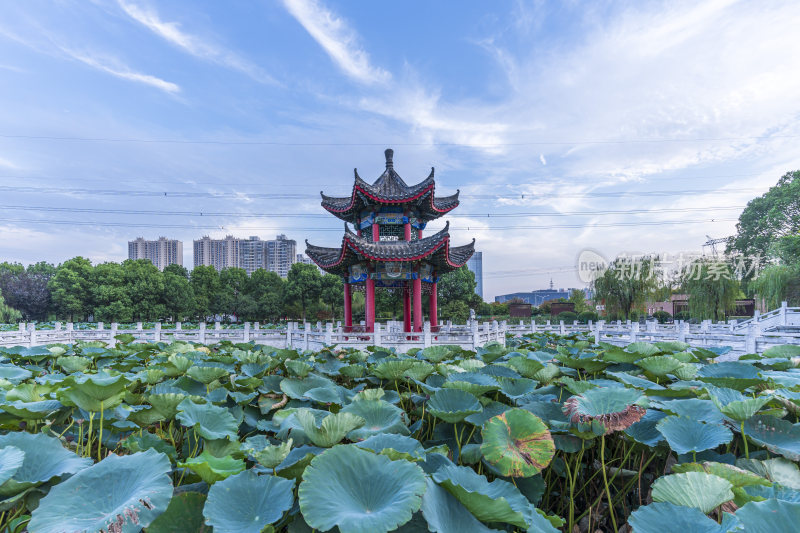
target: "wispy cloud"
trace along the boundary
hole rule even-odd
[[[360,83],[366,84],[383,83],[391,80],[391,74],[387,71],[371,64],[369,56],[359,43],[358,35],[349,25],[346,21],[324,6],[317,0],[283,0],[284,5],[290,13],[308,32],[330,56],[333,60],[347,75]]]
[[[89,53],[81,52],[64,47],[60,47],[62,51],[72,58],[94,68],[122,79],[133,81],[151,86],[171,94],[176,94],[181,90],[179,85],[162,79],[155,76],[134,71],[114,60],[95,56]]]
[[[118,4],[125,14],[157,35],[195,57],[236,70],[262,83],[275,83],[274,79],[264,72],[262,68],[233,52],[225,48],[184,31],[178,22],[163,21],[154,9],[124,0],[118,0]]]

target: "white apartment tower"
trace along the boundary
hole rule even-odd
[[[274,240],[262,240],[256,236],[251,236],[247,239],[241,239],[229,235],[222,239],[212,239],[206,236],[199,240],[194,240],[194,266],[209,265],[218,270],[225,268],[234,267],[242,268],[250,275],[256,270],[260,268],[278,273],[282,277],[286,277],[291,266],[295,262],[296,252],[296,241],[287,239],[285,235],[280,235]]]
[[[175,264],[182,265],[183,261],[183,246],[182,241],[161,237],[157,240],[145,240],[142,236],[136,239],[128,242],[128,258],[136,260],[139,259],[145,259],[150,261],[162,271],[170,264]]]
[[[468,261],[466,267],[474,273],[477,284],[475,291],[482,299],[483,297],[483,286],[482,263],[482,252],[476,251]]]

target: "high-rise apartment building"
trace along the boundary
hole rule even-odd
[[[146,259],[150,261],[162,271],[170,264],[183,265],[183,246],[182,241],[161,237],[157,240],[145,240],[142,236],[136,239],[128,242],[128,255],[129,259]]]
[[[209,265],[218,270],[231,267],[237,267],[246,270],[249,275],[260,268],[276,272],[282,277],[286,277],[291,266],[296,261],[296,244],[294,240],[287,239],[285,235],[278,235],[275,240],[262,240],[256,236],[251,236],[247,239],[240,239],[229,235],[222,239],[212,239],[206,236],[199,240],[194,240],[194,266]]]
[[[467,263],[467,268],[474,273],[477,284],[476,289],[476,293],[483,299],[483,287],[482,264],[482,252],[476,250]]]

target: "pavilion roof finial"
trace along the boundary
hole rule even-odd
[[[393,169],[393,151],[391,148],[387,148],[384,153],[385,153],[386,165],[386,169]]]

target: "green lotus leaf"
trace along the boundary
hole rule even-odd
[[[492,401],[483,407],[482,411],[467,416],[464,420],[476,426],[482,426],[485,422],[491,418],[501,414],[511,408],[511,406],[498,402]]]
[[[360,378],[364,376],[366,372],[366,368],[359,364],[352,364],[343,367],[339,369],[340,374],[346,377],[353,379]]]
[[[207,385],[229,374],[229,372],[223,368],[202,366],[191,366],[185,373],[186,375],[199,382]]]
[[[433,480],[448,491],[478,519],[484,522],[497,522],[508,523],[527,530],[531,526],[533,519],[532,515],[533,509],[529,502],[514,485],[500,479],[489,482],[486,477],[478,474],[471,468],[446,465],[438,469],[433,475]]]
[[[561,383],[571,394],[581,394],[592,388],[596,388],[598,385],[588,381],[576,380],[568,376],[562,376],[555,381]]]
[[[316,418],[312,412],[307,409],[300,409],[294,415],[300,424],[305,434],[316,446],[325,447],[330,447],[340,442],[351,431],[365,424],[365,419],[349,412],[342,412],[325,416],[318,426]]]
[[[70,375],[63,382],[64,387],[57,392],[58,399],[66,405],[74,405],[88,412],[97,412],[115,407],[121,403],[125,393],[126,386],[131,382],[122,375],[112,376],[102,373],[90,375]]]
[[[277,521],[291,508],[294,501],[294,482],[284,478],[266,475],[259,476],[253,470],[248,470],[214,484],[209,490],[203,514],[216,533],[260,533],[267,526]]]
[[[751,472],[735,466],[723,463],[713,462],[704,462],[702,463],[689,463],[673,465],[672,470],[673,473],[695,472],[704,472],[722,477],[727,480],[736,488],[758,485],[769,486],[773,484],[766,479]]]
[[[321,531],[327,531],[338,525],[340,533],[382,533],[390,531],[408,522],[419,508],[426,488],[426,476],[420,467],[408,461],[392,461],[387,457],[351,446],[337,446],[315,457],[305,471],[298,491],[300,508],[305,521],[312,527]]]
[[[140,435],[133,433],[119,443],[122,447],[132,452],[142,452],[148,449],[153,449],[170,457],[173,461],[177,459],[177,453],[174,446],[155,435],[148,432],[144,432]]]
[[[657,423],[666,417],[666,413],[654,410],[648,410],[642,418],[625,430],[625,433],[637,441],[650,447],[654,447],[660,442],[664,440],[664,435],[657,430]]]
[[[150,524],[155,518],[166,510],[173,493],[173,486],[170,478],[171,464],[166,455],[148,449],[148,451],[125,456],[110,455],[98,463],[75,474],[68,479],[52,487],[33,512],[28,529],[40,533],[61,533],[65,531],[90,531],[109,530],[113,523],[119,533],[137,533]]]
[[[750,364],[740,362],[729,361],[704,365],[698,372],[698,380],[709,383],[717,387],[725,387],[738,390],[743,390],[749,387],[757,385],[763,381],[759,375],[759,369]]]
[[[737,391],[727,388],[721,388],[711,386],[707,387],[711,400],[722,413],[730,418],[739,422],[745,421],[753,416],[767,403],[771,400],[771,396],[761,396],[754,398],[746,396]]]
[[[500,392],[512,402],[534,391],[538,383],[531,379],[525,378],[495,377],[496,380],[500,388]]]
[[[147,384],[155,384],[161,381],[166,374],[164,370],[160,368],[149,368],[136,374],[137,379],[141,382]]]
[[[732,491],[733,485],[727,480],[721,477],[703,472],[687,472],[678,474],[667,475],[656,480],[652,486],[652,499],[657,502],[666,502],[696,508],[707,514],[720,505],[733,499],[734,495]]]
[[[183,462],[177,462],[178,467],[187,468],[199,475],[204,482],[211,484],[223,480],[233,475],[243,471],[245,468],[245,462],[240,459],[236,459],[230,456],[220,457],[216,457],[207,450],[204,450],[199,456],[190,458]]]
[[[599,422],[609,431],[625,430],[643,417],[646,411],[641,405],[647,405],[646,399],[640,391],[632,389],[616,387],[598,387],[588,390],[580,395],[569,398],[564,405],[564,411],[570,418],[573,423],[586,423],[595,420]]]
[[[736,466],[750,471],[771,481],[792,489],[800,490],[800,470],[797,465],[793,462],[781,457],[777,458],[764,460],[746,459],[742,458],[737,460]]]
[[[645,342],[635,342],[626,346],[624,350],[634,353],[647,357],[655,355],[661,351],[668,351],[666,350],[662,350],[656,345]]]
[[[800,357],[800,345],[784,344],[770,347],[763,352],[763,357],[776,358],[785,358]]]
[[[644,357],[644,355],[637,352],[624,350],[620,347],[612,346],[603,351],[601,354],[602,359],[607,362],[626,363],[633,363]]]
[[[318,387],[307,391],[306,392],[304,398],[320,404],[334,404],[341,405],[343,402],[343,398],[338,389],[329,387]]]
[[[671,356],[665,355],[653,356],[638,360],[634,364],[656,376],[662,377],[674,372],[677,369],[681,367],[683,363]]]
[[[662,386],[642,377],[633,375],[625,372],[607,372],[608,375],[628,385],[645,390],[665,390],[665,387]]]
[[[256,435],[245,440],[243,447],[248,454],[260,464],[267,468],[274,468],[284,461],[290,452],[293,442],[292,438],[286,441],[276,445],[272,445],[264,435]]]
[[[306,393],[310,390],[322,387],[328,387],[332,389],[336,388],[336,384],[326,378],[312,374],[303,379],[285,378],[280,383],[280,390],[290,398],[295,399],[304,399]]]
[[[183,400],[187,398],[187,395],[183,393],[164,393],[160,394],[150,394],[145,397],[146,401],[150,403],[153,408],[165,418],[173,418],[177,414],[178,406]]]
[[[722,444],[726,444],[733,439],[733,434],[729,429],[720,424],[707,424],[685,417],[669,416],[657,423],[656,428],[666,439],[671,449],[679,454],[686,454],[692,452],[700,452],[718,447]]]
[[[444,489],[434,483],[431,479],[426,479],[427,488],[422,499],[421,511],[427,522],[428,530],[439,533],[492,533],[499,532],[499,530],[489,528],[475,518],[457,499]]]
[[[506,348],[502,345],[495,342],[491,342],[477,349],[477,356],[484,361],[491,362],[507,354]]]
[[[467,372],[477,372],[486,367],[486,363],[480,360],[476,359],[462,359],[455,364]]]
[[[755,485],[749,485],[744,487],[744,491],[751,497],[768,499],[773,498],[780,500],[796,503],[800,503],[800,491],[789,489],[776,484],[771,484],[770,482],[769,486]]]
[[[792,533],[796,532],[800,523],[800,503],[789,502],[776,499],[769,499],[761,502],[749,502],[736,511],[735,515],[747,533]]]
[[[431,364],[425,361],[414,360],[410,368],[405,372],[405,376],[411,379],[419,381],[423,381],[435,371],[435,367]]]
[[[514,408],[488,420],[482,427],[481,434],[483,440],[481,451],[488,462],[504,476],[511,477],[529,477],[537,474],[550,463],[555,453],[555,446],[549,429],[541,419],[527,410]]]
[[[595,373],[608,367],[610,363],[597,358],[596,354],[592,353],[586,353],[580,354],[576,357],[572,357],[562,352],[553,356],[566,367],[574,369],[582,369],[590,373]]]
[[[745,423],[745,431],[748,438],[757,444],[766,448],[771,452],[781,455],[795,462],[800,461],[800,425],[793,424],[787,420],[769,416],[754,416]]]
[[[187,398],[178,405],[178,412],[175,418],[186,427],[193,427],[198,434],[207,439],[222,439],[226,438],[237,439],[238,423],[228,409],[210,404],[198,404]]]
[[[654,343],[657,348],[663,352],[682,352],[689,349],[691,347],[688,343],[680,341],[660,341],[655,343]]]
[[[24,452],[23,463],[14,473],[0,488],[0,496],[12,496],[32,487],[51,480],[52,478],[66,474],[73,474],[90,466],[91,460],[79,457],[74,453],[64,448],[59,439],[41,434],[32,434],[24,432],[11,432],[0,436],[0,448],[14,447]]]
[[[7,380],[13,384],[17,384],[33,376],[32,372],[24,368],[17,367],[16,365],[10,364],[0,363],[0,378]]]
[[[193,361],[187,357],[182,355],[173,354],[168,357],[168,362],[176,369],[179,374],[184,374],[193,365]]]
[[[697,509],[682,506],[667,502],[657,502],[649,505],[643,506],[632,512],[628,522],[635,533],[665,533],[665,525],[669,524],[669,531],[681,531],[695,533],[728,533],[728,528],[719,524]]]
[[[25,454],[22,450],[14,446],[9,445],[0,449],[0,486],[10,479],[19,469],[23,465]]]
[[[147,533],[181,533],[185,532],[200,533],[210,533],[211,527],[204,525],[204,518],[202,513],[206,498],[205,494],[190,492],[175,493],[165,512],[158,516],[147,529]]]
[[[411,461],[421,460],[425,458],[425,450],[418,440],[406,436],[394,434],[377,434],[355,444],[357,447],[370,450],[381,455],[385,455],[393,460],[405,459]]]
[[[284,364],[289,374],[301,378],[305,378],[313,368],[310,364],[304,361],[300,360],[285,360]]]
[[[482,411],[482,407],[475,396],[467,392],[456,389],[441,389],[435,393],[427,403],[427,407],[430,413],[440,419],[450,423],[455,423],[463,420],[468,416]]]
[[[348,433],[347,438],[353,441],[365,439],[373,435],[388,433],[394,433],[404,435],[410,435],[409,431],[403,420],[404,411],[398,407],[382,400],[358,400],[342,408],[341,413],[349,413],[365,419],[364,425]]]
[[[697,375],[698,371],[698,366],[694,364],[686,363],[682,363],[682,365],[673,371],[673,375],[679,379],[684,380],[690,380],[694,379]]]
[[[31,402],[16,401],[0,403],[0,409],[19,417],[28,420],[40,420],[49,417],[64,406],[58,400],[44,400]]]
[[[497,391],[500,387],[496,380],[491,376],[484,374],[468,372],[451,374],[443,385],[444,388],[449,388],[461,390],[469,393],[475,396],[479,397],[491,391]]]
[[[658,407],[664,410],[669,411],[679,416],[691,418],[698,421],[715,424],[722,423],[723,417],[712,401],[695,398],[689,398],[685,399],[678,399],[659,402]]]
[[[395,359],[385,359],[371,368],[371,373],[377,378],[389,380],[399,380],[403,378],[405,374],[413,365],[414,360],[410,359],[401,360]]]
[[[425,359],[433,363],[438,363],[451,358],[462,349],[458,346],[440,345],[438,346],[433,346],[423,349],[419,354]]]
[[[91,359],[79,356],[68,356],[64,357],[60,357],[56,360],[56,364],[60,366],[65,372],[69,373],[82,372],[88,368],[93,363]]]
[[[560,369],[556,364],[549,363],[542,369],[536,372],[530,376],[525,376],[531,378],[542,383],[550,383],[557,377],[562,373]]]
[[[525,377],[529,378],[538,379],[536,377],[537,373],[544,369],[545,365],[541,362],[535,359],[531,359],[524,356],[519,356],[508,359],[508,365]]]
[[[287,456],[275,469],[276,473],[282,477],[289,479],[299,479],[307,466],[313,458],[324,451],[324,449],[308,445],[296,447],[292,449]]]

